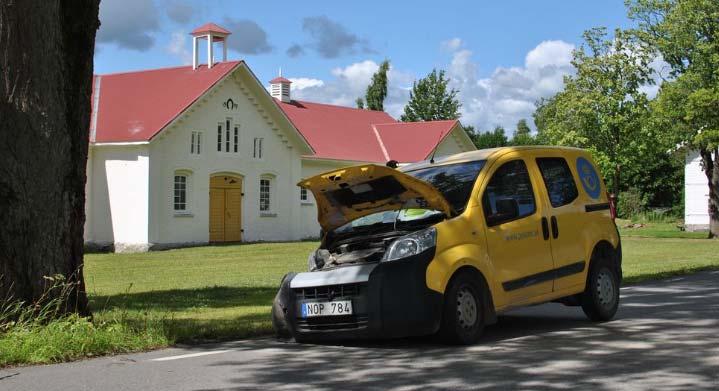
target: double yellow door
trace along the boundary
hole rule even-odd
[[[228,176],[219,176],[217,177],[212,177],[210,182],[210,217],[209,238],[210,242],[232,242],[241,241],[242,237],[241,220],[242,186],[239,178]]]

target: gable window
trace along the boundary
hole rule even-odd
[[[308,201],[308,196],[307,189],[304,188],[300,188],[300,200],[305,202]]]
[[[239,153],[239,125],[235,123],[233,127],[232,118],[228,118],[223,122],[218,123],[217,132],[217,151],[227,153]]]
[[[190,153],[194,155],[200,155],[201,153],[201,146],[202,132],[196,131],[192,131],[191,134],[191,142]]]
[[[183,212],[187,210],[187,174],[179,174],[174,176],[174,196],[173,209],[177,212]]]
[[[254,138],[253,157],[254,158],[258,159],[262,159],[263,155],[263,138]]]
[[[271,206],[272,197],[271,193],[272,187],[272,178],[268,176],[265,176],[260,179],[260,212],[267,212],[271,211]]]

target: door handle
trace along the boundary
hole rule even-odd
[[[549,239],[549,225],[546,217],[542,217],[541,219],[541,223],[543,236],[544,241]]]
[[[559,235],[558,225],[557,221],[556,216],[552,216],[551,218],[552,236],[555,239],[557,239]]]

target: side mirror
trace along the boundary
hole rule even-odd
[[[506,198],[502,199],[496,200],[496,213],[491,215],[487,216],[487,225],[492,226],[499,224],[503,222],[512,220],[516,219],[519,215],[519,208],[517,200],[510,198]]]

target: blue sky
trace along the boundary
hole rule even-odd
[[[271,79],[282,66],[284,76],[293,80],[293,97],[336,104],[352,105],[355,98],[361,95],[378,63],[385,59],[391,60],[390,89],[385,110],[398,118],[407,99],[413,81],[424,76],[434,68],[446,69],[463,103],[462,122],[486,130],[500,124],[511,130],[519,118],[531,119],[534,101],[560,90],[562,77],[571,72],[571,50],[581,43],[581,33],[590,27],[604,26],[610,29],[629,26],[622,0],[590,1],[440,1],[363,1],[359,2],[335,1],[286,2],[281,1],[102,0],[100,15],[102,25],[99,31],[95,61],[96,74],[182,65],[189,61],[191,48],[189,31],[205,22],[212,21],[234,32],[230,37],[230,59],[244,59],[263,82]]]

